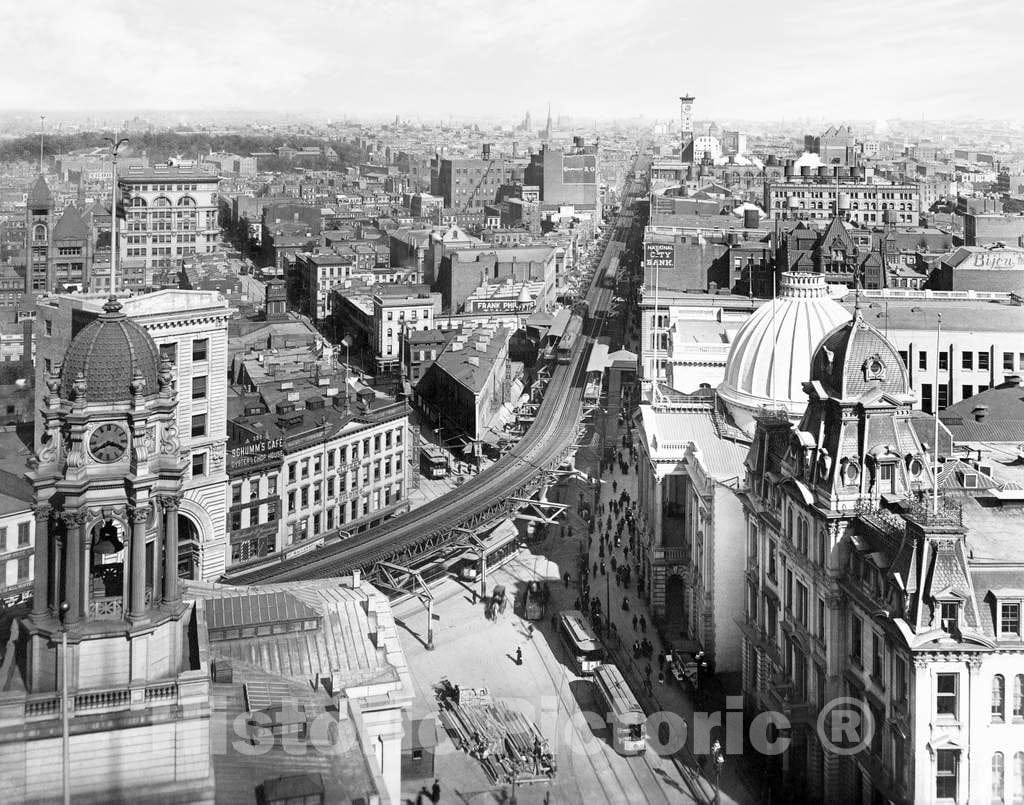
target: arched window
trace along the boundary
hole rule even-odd
[[[37,224],[33,229],[33,240],[38,241],[45,241],[47,237],[47,230],[45,224]]]
[[[991,799],[992,803],[1004,803],[1005,784],[1004,777],[1004,757],[1002,752],[995,752],[992,757],[991,771],[992,777],[992,788]]]
[[[1014,805],[1024,805],[1024,752],[1017,752],[1014,757],[1014,767],[1013,771],[1014,783],[1014,796],[1013,801]]]
[[[387,338],[390,339],[393,337],[393,329],[388,328],[387,333]]]
[[[1013,704],[1013,715],[1014,719],[1024,719],[1024,674],[1017,674],[1014,679]],[[1024,796],[1024,791],[1022,791],[1022,796]]]
[[[992,721],[1002,722],[1004,719],[1005,695],[1005,678],[998,674],[993,677],[992,688],[991,713]]]
[[[177,205],[180,206],[196,206],[196,203],[194,199],[188,196],[183,196],[178,200]]]
[[[170,200],[166,197],[160,196],[153,200],[152,207],[168,207],[172,206]]]
[[[141,197],[137,196],[130,199],[129,206],[134,207],[146,207],[147,205],[145,199]]]

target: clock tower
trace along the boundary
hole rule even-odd
[[[681,144],[681,162],[694,162],[693,147],[694,135],[693,112],[694,96],[686,95],[680,97]]]
[[[34,701],[54,695],[66,675],[73,727],[70,745],[72,780],[104,786],[115,780],[130,798],[143,797],[147,785],[188,792],[186,800],[204,801],[209,783],[209,678],[195,652],[193,607],[181,599],[178,575],[178,505],[187,463],[176,433],[177,396],[172,362],[162,358],[150,334],[123,314],[121,303],[111,296],[100,316],[74,336],[61,366],[45,376],[40,451],[29,461],[37,521],[34,592],[31,614],[19,623],[26,659],[23,671],[27,719]],[[29,761],[22,771],[25,795],[45,792],[49,760]],[[161,757],[142,759],[139,747],[160,747]],[[59,750],[49,771],[60,784],[61,774]],[[176,753],[186,752],[180,765]]]

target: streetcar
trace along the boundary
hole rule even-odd
[[[593,677],[600,703],[604,708],[604,715],[610,728],[612,744],[616,752],[622,755],[634,755],[643,753],[646,749],[646,716],[618,668],[609,664],[601,664],[594,670]]]
[[[483,546],[483,555],[488,573],[512,560],[520,550],[519,533],[512,521],[506,520],[493,529],[489,535],[482,538]],[[481,563],[481,551],[477,546],[463,552],[450,567],[451,571],[464,580],[471,581],[479,578]]]
[[[573,665],[578,675],[584,676],[592,674],[595,669],[604,662],[604,652],[603,648],[586,623],[582,612],[575,610],[561,612],[559,619],[559,629],[564,643],[571,657]]]
[[[423,445],[420,449],[420,468],[422,476],[432,479],[445,478],[448,474],[448,456],[444,451],[431,445]]]

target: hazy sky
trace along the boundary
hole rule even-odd
[[[542,121],[549,99],[556,114],[603,117],[640,115],[676,119],[679,93],[697,94],[696,117],[767,119],[802,116],[850,119],[970,116],[1024,120],[1024,0],[853,0],[849,2],[637,0],[631,1],[483,0],[178,0],[172,3],[53,0],[5,1],[0,6],[4,46],[0,85],[0,105],[34,111],[120,109],[240,109],[314,112],[327,116],[398,113],[404,116],[521,115],[527,108]]]

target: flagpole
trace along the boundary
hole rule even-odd
[[[935,379],[935,394],[933,444],[933,491],[932,512],[936,516],[938,512],[938,450],[939,428],[939,408],[938,404],[939,384],[939,363],[941,328],[941,313],[937,313]]]
[[[772,396],[773,409],[777,409],[776,368],[777,364],[775,351],[778,345],[775,314],[776,310],[777,288],[777,272],[772,272],[772,282],[773,290],[771,314],[772,333],[773,337],[771,378]]]

